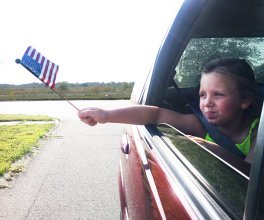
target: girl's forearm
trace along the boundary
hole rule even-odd
[[[113,109],[109,110],[105,110],[106,116],[106,122],[115,123],[137,124],[139,125],[148,124],[156,124],[159,117],[160,108],[153,106],[139,105],[137,106],[131,106],[123,108]]]

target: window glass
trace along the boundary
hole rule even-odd
[[[264,65],[263,61],[264,57],[264,38],[262,37],[260,38],[200,38],[192,39],[187,46],[176,68],[176,77],[175,79],[179,87],[192,87],[198,85],[199,81],[199,76],[202,68],[205,63],[212,59],[222,57],[233,57],[246,59],[252,66],[254,70],[256,76],[257,82],[264,83]]]
[[[186,163],[185,164],[188,169],[196,171],[193,173],[198,181],[208,190],[208,192],[213,194],[226,209],[231,209],[234,215],[238,216],[242,218],[244,209],[247,187],[248,183],[248,179],[241,175],[218,159],[213,155],[209,153],[204,149],[186,137],[182,135],[175,129],[163,125],[158,127],[159,131],[161,131],[163,135],[169,139],[175,148],[171,150],[176,154],[180,154],[190,162]]]

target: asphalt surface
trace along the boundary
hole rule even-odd
[[[107,124],[91,127],[79,121],[77,117],[64,117],[55,130],[44,140],[39,143],[40,149],[27,165],[26,170],[14,178],[10,183],[11,188],[0,189],[0,219],[14,220],[21,219],[33,220],[38,219],[64,219],[119,219],[120,210],[117,178],[120,150],[119,143],[124,130],[124,126],[119,124]]]

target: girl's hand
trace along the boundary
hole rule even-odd
[[[91,126],[95,126],[98,123],[105,123],[106,121],[106,116],[107,114],[105,110],[97,108],[87,108],[80,110],[78,113],[78,115],[81,121]]]
[[[206,147],[218,147],[220,146],[216,144],[216,143],[208,141],[202,138],[190,135],[187,135],[190,139]]]

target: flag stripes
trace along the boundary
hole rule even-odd
[[[56,76],[59,69],[58,65],[52,62],[42,55],[37,51],[33,47],[29,46],[26,51],[21,61],[22,64],[27,68],[37,77],[48,86],[52,88],[56,87],[55,86]]]

